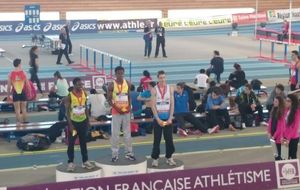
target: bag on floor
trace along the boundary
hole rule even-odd
[[[45,150],[49,148],[51,143],[49,137],[43,134],[35,133],[30,133],[20,138],[17,142],[17,144],[16,144],[19,149],[26,151],[32,151]]]
[[[30,80],[28,80],[29,84],[27,87],[25,87],[26,100],[28,101],[32,101],[36,99],[36,95],[37,95],[35,88],[33,84]]]

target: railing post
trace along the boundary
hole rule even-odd
[[[272,41],[271,44],[271,60],[275,59],[274,58],[274,52],[275,46],[275,42]]]
[[[96,64],[96,51],[94,49],[94,62],[93,60],[94,64],[94,71],[96,72],[97,71]]]
[[[88,56],[89,51],[87,47],[86,50],[86,67],[88,67],[88,59],[89,61]]]
[[[105,74],[104,63],[104,54],[102,52],[101,57],[101,64],[102,70],[102,74]]]
[[[83,48],[80,44],[80,66],[82,63],[82,50]]]
[[[284,44],[284,61],[287,61],[287,56],[288,48],[288,44]]]
[[[129,77],[131,83],[132,73],[132,64],[130,60],[129,65]]]
[[[113,72],[112,74],[113,70],[113,58],[110,54],[110,76],[112,79]]]

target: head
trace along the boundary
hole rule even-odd
[[[206,73],[205,69],[200,69],[199,73],[204,74]]]
[[[61,73],[58,71],[56,71],[53,75],[56,80],[58,79],[62,79]]]
[[[220,55],[219,51],[215,50],[214,49],[213,55],[214,53],[214,57],[219,56],[220,56]]]
[[[240,71],[241,69],[241,68],[240,64],[236,63],[232,66],[236,69],[234,70]]]
[[[34,54],[38,54],[38,46],[35,46],[31,47],[31,48],[29,52],[30,56]]]
[[[116,78],[118,81],[123,80],[124,76],[125,69],[121,66],[117,66],[115,69],[115,74]]]
[[[158,71],[157,75],[158,81],[160,84],[165,84],[166,82],[166,76],[164,71],[163,70],[159,70],[161,71]]]
[[[156,82],[152,81],[150,83],[149,81],[149,86],[148,86],[150,90],[156,86]]]
[[[299,106],[299,104],[298,97],[294,94],[291,94],[287,95],[285,103],[286,103],[286,109],[287,107],[290,111],[290,112],[287,119],[287,123],[290,125],[292,124],[295,118],[296,112]]]
[[[80,78],[78,77],[77,77],[73,79],[73,83],[74,89],[75,91],[79,91],[83,89],[83,84]]]
[[[163,25],[161,21],[159,23],[160,28],[161,27],[163,26]]]
[[[272,111],[272,116],[276,115],[278,117],[276,118],[281,118],[284,114],[285,106],[285,104],[284,100],[282,96],[276,96],[274,99],[273,103],[273,107],[271,113]]]
[[[275,87],[275,91],[276,95],[279,95],[283,93],[284,91],[284,86],[281,84],[277,84]]]
[[[97,94],[97,93],[96,89],[92,89],[94,88],[90,89],[90,94]]]
[[[137,88],[137,92],[143,92],[143,88],[144,87],[140,86]]]
[[[131,83],[130,90],[131,91],[135,91],[135,86],[132,84]]]
[[[248,95],[250,94],[252,90],[252,86],[249,84],[245,84],[244,92]]]
[[[178,94],[182,94],[184,90],[185,83],[184,82],[180,82],[178,83],[177,83],[176,87],[176,91]]]
[[[213,87],[211,96],[212,96],[213,99],[216,99],[220,97],[222,93],[222,91],[220,87]]]
[[[210,89],[211,88],[216,86],[216,82],[214,81],[210,81],[209,84]]]
[[[64,34],[66,34],[66,31],[64,27],[61,27],[61,28],[60,32]]]
[[[144,70],[143,72],[143,76],[148,77],[150,77],[150,74],[148,70]]]
[[[21,67],[21,59],[17,58],[15,60],[14,58],[13,64],[15,68]]]
[[[299,52],[295,50],[294,49],[291,53],[292,59],[293,61],[297,61],[299,58]]]

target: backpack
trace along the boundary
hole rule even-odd
[[[30,133],[20,138],[17,142],[16,146],[20,149],[26,151],[31,151],[44,150],[49,148],[51,143],[49,137],[43,134],[35,133]]]
[[[31,101],[36,99],[36,95],[37,95],[35,88],[32,82],[33,81],[28,80],[29,85],[25,87],[25,92],[27,101]]]

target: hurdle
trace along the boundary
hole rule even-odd
[[[288,42],[284,42],[275,40],[272,40],[261,38],[259,40],[259,58],[266,60],[269,60],[273,62],[280,62],[287,63],[288,61],[288,49],[289,45]],[[282,59],[275,57],[275,50],[276,44],[284,45],[283,46],[283,59]],[[264,56],[262,50],[263,52],[263,42],[269,42],[271,46],[270,56]]]
[[[107,76],[107,78],[112,79],[113,77],[113,71],[115,66],[123,66],[124,68],[129,70],[129,79],[131,82],[132,74],[132,63],[130,60],[99,50],[84,45],[80,45],[80,64],[82,67],[91,69],[95,72],[99,72],[102,74]]]

